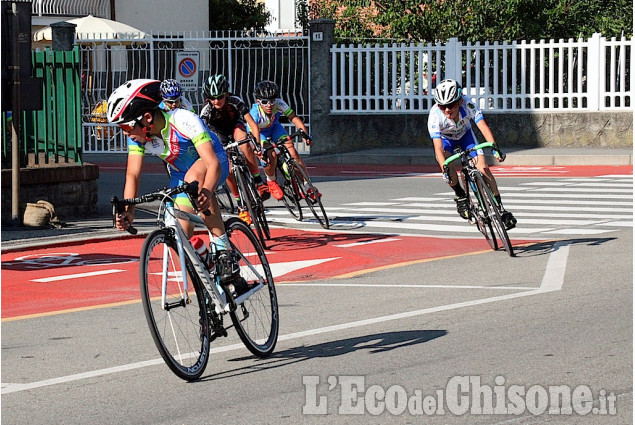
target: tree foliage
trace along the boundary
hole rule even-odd
[[[250,30],[250,29],[262,31],[271,20],[271,15],[265,8],[264,2],[259,2],[256,0],[209,0],[210,14],[210,30]]]
[[[330,18],[336,21],[336,39],[350,41],[371,39],[425,42],[446,41],[454,36],[464,42],[499,40],[588,38],[595,32],[600,32],[606,37],[632,36],[633,30],[632,0],[414,0],[304,0],[309,2],[310,18]]]

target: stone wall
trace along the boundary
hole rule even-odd
[[[88,217],[97,213],[97,198],[99,170],[98,166],[91,164],[78,165],[74,164],[57,164],[48,166],[24,168],[20,169],[20,213],[22,218],[27,203],[34,203],[41,199],[52,203],[58,216],[61,221],[82,217]],[[1,180],[2,184],[1,216],[2,224],[9,224],[11,220],[11,192],[12,180],[11,169],[2,170]]]
[[[320,33],[322,41],[311,41],[311,134],[318,142],[311,149],[311,154],[335,154],[364,149],[393,147],[431,147],[431,141],[427,128],[427,114],[362,114],[352,115],[330,114],[330,104],[332,59],[330,49],[334,41],[334,20],[320,19],[311,22],[311,34]],[[633,146],[633,111],[607,112],[549,112],[496,114],[485,111],[484,115],[498,142],[504,147],[610,147],[621,148]]]

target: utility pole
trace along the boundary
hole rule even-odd
[[[19,20],[17,3],[13,2],[11,6],[12,21],[13,25],[11,25],[12,33],[12,48],[13,52],[11,64],[9,68],[11,71],[11,90],[12,98],[11,102],[12,118],[12,140],[11,145],[12,163],[11,218],[11,222],[13,226],[18,226],[21,224],[20,217],[20,154],[19,144],[22,133],[21,124],[20,97],[20,33],[17,23]]]

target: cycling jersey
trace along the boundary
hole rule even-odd
[[[211,103],[207,102],[201,111],[200,115],[203,121],[216,133],[220,136],[226,136],[233,135],[234,129],[237,127],[244,129],[245,127],[244,116],[249,113],[249,109],[240,97],[233,95],[228,95],[222,108],[218,109],[214,107]]]
[[[279,117],[284,114],[286,117],[290,117],[294,112],[285,101],[279,98],[277,98],[274,103],[271,116],[266,114],[259,103],[254,103],[250,111],[249,111],[252,117],[260,129],[261,140],[266,140],[269,136],[275,141],[288,137],[288,133],[283,128],[279,121]]]
[[[482,120],[483,116],[481,111],[469,97],[464,95],[462,96],[463,102],[459,109],[459,121],[455,122],[450,118],[446,117],[437,104],[431,108],[428,119],[428,131],[432,139],[441,139],[460,140],[471,128],[471,121],[473,120],[475,124]]]
[[[222,172],[220,184],[225,180],[228,172],[228,162],[226,154],[218,138],[211,132],[197,115],[183,109],[178,108],[169,112],[162,111],[167,125],[161,131],[161,137],[153,136],[149,142],[137,142],[128,136],[128,149],[129,155],[143,155],[147,152],[158,156],[168,164],[172,176],[182,178],[196,160],[200,158],[196,149],[200,144],[210,142],[221,164]]]

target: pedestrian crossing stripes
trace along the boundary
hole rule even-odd
[[[540,237],[573,235],[601,235],[633,226],[633,176],[613,175],[588,178],[562,178],[557,181],[519,183],[515,186],[499,186],[504,205],[518,220],[517,227],[509,231],[511,238]],[[333,230],[363,229],[401,233],[411,233],[438,236],[460,237],[481,236],[475,226],[471,226],[457,214],[452,192],[444,191],[433,195],[398,197],[392,199],[346,203],[335,206],[325,204]],[[304,221],[300,223],[291,218],[285,209],[269,209],[267,214],[272,224],[305,226],[317,224],[307,208]]]

